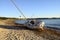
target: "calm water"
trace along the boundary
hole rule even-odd
[[[45,23],[45,26],[55,27],[60,28],[60,19],[46,19],[42,21],[46,22]]]
[[[49,27],[56,27],[56,28],[60,28],[60,19],[44,19],[44,20],[41,19],[38,19],[41,20],[45,22],[45,25],[47,27],[49,26]],[[23,25],[26,21],[25,22],[22,22],[23,20],[16,21],[16,23],[20,23],[20,24],[22,23]],[[21,22],[21,23],[20,22]]]

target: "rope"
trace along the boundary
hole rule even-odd
[[[23,16],[26,20],[26,18],[25,15],[23,13],[15,3],[13,0],[10,0],[17,9]]]

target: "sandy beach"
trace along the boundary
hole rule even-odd
[[[38,30],[34,30],[23,27],[15,26],[14,27],[15,23],[14,25],[13,21],[9,20],[0,20],[0,40],[60,40],[60,32],[59,32],[55,30],[51,30],[46,28],[45,27],[43,31]]]

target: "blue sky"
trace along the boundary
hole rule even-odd
[[[14,0],[14,1],[24,14],[26,17],[60,17],[60,0]],[[11,2],[10,0],[0,0],[0,16],[5,17],[19,17],[19,16],[23,17],[15,7]]]

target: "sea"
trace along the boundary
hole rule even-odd
[[[50,27],[50,28],[57,28],[60,29],[60,19],[37,19],[39,22],[40,20],[43,21],[45,23],[45,27],[47,28],[47,27]],[[22,23],[23,25],[26,21],[25,22],[22,22],[23,20],[17,20],[17,21],[15,21],[16,23],[20,23],[20,24]],[[21,22],[21,23],[20,22]]]
[[[51,27],[60,28],[60,19],[43,19],[42,21],[46,22],[45,23],[46,28],[47,27]]]

